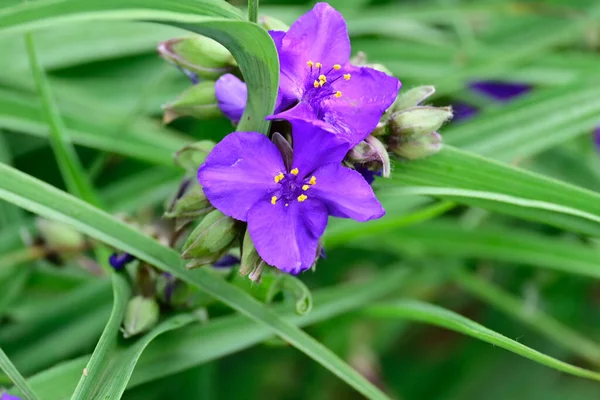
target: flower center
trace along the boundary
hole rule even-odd
[[[307,61],[306,63],[309,69],[305,92],[305,96],[310,100],[320,100],[332,96],[338,98],[342,97],[342,92],[334,88],[334,83],[340,79],[342,79],[349,81],[351,78],[351,74],[339,72],[342,68],[340,64],[336,64],[327,71],[325,72],[321,63],[319,62]]]
[[[298,168],[294,168],[290,172],[286,173],[281,172],[274,176],[274,181],[280,185],[278,189],[271,198],[271,202],[274,206],[279,201],[283,201],[286,208],[293,201],[304,202],[308,197],[307,193],[311,186],[316,185],[316,178],[314,175],[309,178],[300,177]]]

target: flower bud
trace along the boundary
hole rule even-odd
[[[44,244],[47,249],[58,252],[63,251],[75,251],[83,249],[86,245],[86,241],[84,236],[69,225],[60,222],[38,218],[36,224]]]
[[[436,153],[442,148],[442,138],[440,134],[436,132],[433,132],[426,135],[416,137],[408,138],[404,141],[392,144],[390,144],[390,150],[400,157],[409,160],[421,159]]]
[[[368,136],[364,141],[360,142],[354,147],[351,149],[346,158],[347,161],[354,165],[359,165],[372,171],[382,171],[382,176],[389,177],[390,173],[390,161],[388,153],[382,142],[373,136]]]
[[[214,142],[207,140],[203,140],[185,146],[175,154],[174,160],[175,164],[185,169],[192,174],[196,174],[200,165],[204,162],[206,158],[215,145]]]
[[[230,248],[237,236],[237,232],[234,219],[223,214],[217,210],[213,210],[204,217],[204,218],[192,232],[187,239],[183,247],[183,251],[182,258],[192,261],[188,265],[188,269],[215,262]]]
[[[247,229],[243,239],[242,245],[240,266],[239,273],[243,276],[248,275],[251,280],[255,282],[259,280],[263,269],[266,264],[256,250],[251,238],[248,230]]]
[[[289,26],[283,22],[275,18],[268,16],[261,16],[258,20],[259,25],[269,31],[273,30],[278,31],[284,31],[284,32],[289,30]]]
[[[439,129],[443,123],[452,118],[452,111],[450,107],[441,107],[417,106],[392,114],[390,122],[391,126],[391,134],[396,137],[409,138],[415,138],[429,135]]]
[[[185,116],[189,116],[200,119],[218,118],[221,114],[215,93],[215,82],[211,81],[204,81],[192,86],[187,89],[174,101],[162,106],[164,110],[163,122],[167,124],[180,117]]]
[[[128,338],[150,330],[158,322],[159,316],[159,307],[157,302],[152,298],[146,298],[142,296],[136,296],[129,300],[126,310],[122,328],[123,336]]]
[[[398,111],[402,111],[415,106],[419,105],[426,99],[435,93],[435,87],[431,86],[419,86],[406,91],[400,93],[393,104],[390,108],[390,112],[393,113]]]
[[[170,208],[164,215],[167,218],[197,218],[207,214],[214,209],[204,194],[201,186],[196,182],[191,182],[189,187],[185,190],[181,196],[175,199]]]
[[[219,43],[207,37],[198,35],[181,38],[175,38],[161,43],[158,47],[159,55],[166,60],[183,69],[205,79],[215,79],[224,74],[232,71],[236,65],[235,61],[229,51]]]

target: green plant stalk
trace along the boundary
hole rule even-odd
[[[463,270],[458,270],[453,276],[454,281],[465,291],[509,316],[521,322],[556,344],[569,350],[595,365],[600,367],[600,346],[577,332],[569,328],[538,309],[530,309],[518,298],[485,280]]]
[[[0,367],[8,376],[15,384],[21,392],[25,400],[38,400],[39,398],[34,392],[23,377],[12,363],[4,351],[0,347]]]
[[[258,19],[259,0],[248,0],[248,20],[251,22],[257,23]]]
[[[37,57],[36,53],[34,40],[32,34],[28,32],[25,35],[26,46],[32,73],[36,86],[43,103],[43,109],[49,126],[50,132],[49,138],[51,146],[66,186],[69,192],[93,204],[99,204],[99,200],[95,194],[91,184],[78,158],[74,148],[66,136],[66,129],[61,118],[46,77]]]

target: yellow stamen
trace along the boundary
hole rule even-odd
[[[325,75],[322,74],[317,78],[321,81],[325,83],[326,81],[327,83],[327,79]]]
[[[343,76],[345,80],[349,81],[351,77],[351,74],[344,74]]]
[[[326,83],[324,81],[320,81],[319,83],[319,87],[321,87]]]
[[[309,197],[303,194],[302,194],[300,195],[299,195],[297,199],[298,199],[299,202],[303,202]]]
[[[285,207],[288,207],[290,205],[287,203],[286,202]]]
[[[321,68],[322,66],[323,65],[319,62],[316,62],[315,66],[318,68]]]
[[[271,204],[275,205],[277,200],[277,197],[276,196],[272,196],[271,200]]]
[[[280,172],[280,173],[275,176],[274,179],[275,182],[278,183],[284,178],[284,174]]]
[[[314,176],[312,176],[309,181],[309,184],[314,185],[316,184],[316,177]]]
[[[320,83],[316,80],[314,82],[314,87],[316,88],[320,87]]]
[[[342,96],[342,92],[341,91],[337,91],[335,94],[335,95],[336,98],[340,98]]]
[[[313,67],[314,65],[313,61],[307,61],[307,63],[306,63],[309,67]]]
[[[295,168],[293,169],[289,172],[293,175],[298,175],[299,171],[298,168]]]
[[[340,64],[336,64],[332,67],[336,70],[337,70],[341,69],[341,65]]]
[[[307,191],[310,187],[311,186],[306,184],[302,186],[302,190],[306,191],[306,189]]]

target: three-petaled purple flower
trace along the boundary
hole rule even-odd
[[[280,80],[278,96],[275,113],[267,119],[306,120],[317,120],[325,122],[339,135],[344,137],[353,145],[361,141],[373,131],[385,111],[395,100],[401,85],[398,79],[371,68],[352,66],[349,61],[351,49],[346,24],[341,14],[326,3],[317,3],[313,9],[302,16],[293,24],[287,32],[277,31],[270,31],[278,52],[280,64]],[[247,94],[245,84],[229,73],[218,80],[215,88],[220,107],[224,114],[234,122],[238,121],[245,107]]]
[[[0,395],[0,400],[21,400],[21,398],[17,396],[11,395],[7,393],[4,393]]]
[[[298,120],[293,122],[293,155],[289,157],[264,135],[254,132],[235,132],[225,137],[211,152],[199,170],[198,177],[206,196],[214,207],[229,216],[248,223],[249,233],[260,256],[269,264],[289,273],[297,274],[311,267],[316,257],[319,239],[324,232],[329,215],[363,221],[380,218],[385,212],[369,185],[359,173],[340,165],[351,145],[346,139],[329,131],[327,124],[317,121],[311,122]]]

